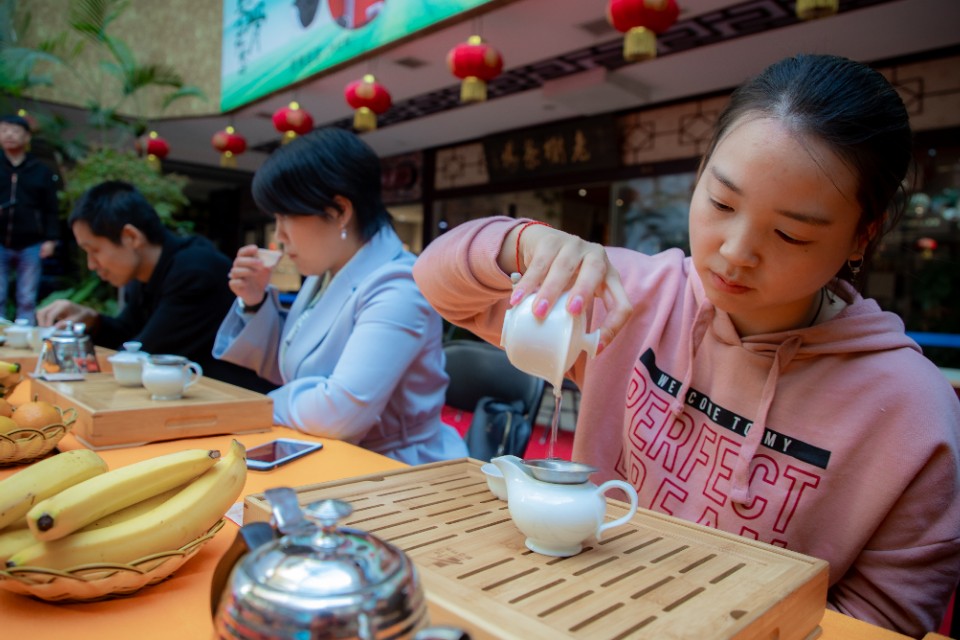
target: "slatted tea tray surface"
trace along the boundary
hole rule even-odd
[[[474,638],[581,638],[593,640],[631,638],[756,638],[786,640],[816,637],[823,613],[827,586],[827,562],[645,511],[638,513],[629,524],[609,531],[603,541],[589,540],[579,555],[562,559],[546,557],[526,550],[523,536],[511,521],[507,505],[490,494],[477,461],[465,459],[298,488],[301,505],[331,497],[351,502],[355,512],[340,525],[366,530],[408,552],[423,576],[433,622],[456,624],[470,631]],[[269,508],[262,495],[251,495],[245,501],[245,522],[269,520]],[[609,499],[608,519],[623,516],[628,505]]]

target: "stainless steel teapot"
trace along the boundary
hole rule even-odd
[[[336,522],[352,513],[350,504],[337,500],[323,500],[300,509],[295,492],[289,488],[270,489],[265,494],[271,505],[276,530],[266,523],[252,523],[242,527],[233,546],[223,557],[214,574],[210,592],[216,638],[235,640],[355,639],[470,640],[467,634],[449,627],[427,628],[426,599],[415,566],[400,549],[360,530],[337,527]]]
[[[86,329],[85,324],[69,322],[64,327],[55,331],[50,335],[44,338],[35,373],[40,374],[77,374],[94,373],[101,371],[94,346],[89,336],[85,334]]]

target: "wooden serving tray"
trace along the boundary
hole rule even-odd
[[[603,541],[589,540],[580,554],[569,558],[551,558],[526,550],[523,536],[510,519],[507,504],[490,494],[478,460],[463,459],[297,488],[301,505],[331,497],[351,502],[355,512],[340,525],[363,529],[403,549],[412,558],[423,579],[433,624],[452,624],[468,631],[473,638],[576,638],[594,640],[636,638],[692,638],[797,640],[815,638],[824,612],[828,582],[828,564],[821,560],[642,509],[628,524],[609,531]],[[269,505],[261,493],[245,498],[244,522],[270,520]],[[608,498],[608,520],[623,516],[629,505]]]
[[[64,408],[74,406],[79,414],[71,432],[86,446],[95,449],[135,446],[154,441],[224,434],[235,434],[266,431],[273,427],[273,401],[265,395],[204,376],[178,400],[154,401],[144,387],[127,387],[119,385],[110,373],[89,374],[82,382],[55,382],[32,377],[32,392],[40,399]]]

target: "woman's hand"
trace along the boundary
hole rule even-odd
[[[250,244],[240,248],[235,259],[232,267],[228,274],[229,280],[229,287],[243,302],[247,306],[254,306],[262,302],[265,296],[265,291],[271,276],[271,269],[265,266],[257,255],[258,246]]]
[[[554,303],[564,291],[569,291],[567,310],[576,315],[583,310],[587,301],[595,297],[603,302],[607,314],[600,328],[600,349],[608,345],[630,317],[632,308],[617,272],[610,262],[603,246],[543,225],[520,225],[511,231],[505,239],[498,257],[499,266],[507,273],[520,271],[523,275],[515,285],[510,302],[515,306],[529,294],[537,295],[533,303],[534,316],[542,318],[548,314]]]

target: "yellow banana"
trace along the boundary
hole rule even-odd
[[[0,531],[0,563],[5,562],[11,555],[37,542],[24,521],[22,527],[10,527]]]
[[[83,527],[80,531],[87,531],[102,528],[123,522],[139,516],[161,505],[185,487],[182,485],[156,495],[130,506],[106,515]],[[24,518],[24,525],[26,528],[26,521]],[[35,536],[32,540],[36,541]]]
[[[66,569],[92,563],[128,563],[155,553],[177,549],[202,535],[221,518],[241,494],[246,477],[245,450],[242,444],[234,439],[228,452],[211,468],[158,507],[118,524],[92,530],[77,532],[56,540],[36,543],[16,553],[7,560],[7,568],[33,566],[54,569]]]
[[[18,363],[14,363],[0,360],[0,373],[19,373],[21,369],[21,365]]]
[[[107,471],[107,465],[95,452],[85,449],[80,449],[60,453],[48,458],[38,461],[0,482],[0,528],[5,527],[24,516],[36,503],[58,493],[66,488]]]
[[[110,514],[84,527],[81,531],[86,531],[113,525],[136,517],[158,506],[180,491],[183,487],[179,486],[172,489]],[[0,567],[15,553],[37,542],[36,538],[28,526],[26,516],[0,531]]]
[[[217,450],[189,449],[148,459],[109,471],[67,488],[33,506],[27,514],[27,524],[37,539],[47,541],[61,538],[109,514],[186,483],[211,468],[221,455]]]

